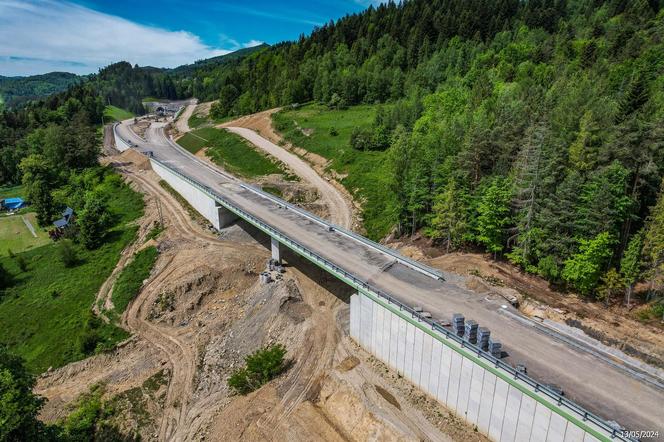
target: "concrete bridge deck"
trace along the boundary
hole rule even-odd
[[[462,279],[454,275],[445,274],[445,280],[438,280],[396,260],[394,256],[352,239],[276,202],[243,187],[241,182],[188,153],[167,138],[162,127],[153,124],[146,133],[146,141],[133,133],[127,123],[116,127],[119,136],[130,141],[137,150],[152,153],[155,159],[214,192],[273,228],[289,236],[302,245],[355,277],[380,290],[408,306],[420,305],[436,318],[450,319],[453,313],[460,313],[491,329],[492,335],[502,342],[508,356],[504,361],[513,365],[521,362],[527,366],[529,375],[540,382],[559,385],[565,390],[565,396],[606,420],[613,420],[630,429],[664,431],[664,390],[629,373],[618,363],[607,361],[567,343],[530,325],[525,321],[514,319],[520,315],[517,310],[498,301],[482,297],[463,288]],[[501,314],[505,309],[512,314]]]

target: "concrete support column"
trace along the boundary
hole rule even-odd
[[[218,228],[221,229],[227,227],[237,221],[238,217],[234,213],[222,206],[217,202],[216,205],[218,216],[219,224]]]
[[[272,259],[277,261],[277,262],[281,263],[280,252],[280,243],[275,238],[271,238],[271,253]]]

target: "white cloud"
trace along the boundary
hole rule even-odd
[[[122,18],[98,12],[72,3],[50,0],[30,0],[24,1],[0,0],[0,75],[27,75],[57,70],[81,73],[95,72],[98,68],[120,60],[125,60],[135,64],[162,67],[173,67],[198,60],[228,53],[229,49],[213,48],[203,43],[197,35],[183,31],[174,31],[138,24]],[[252,41],[241,46],[252,45],[256,42]]]
[[[258,46],[264,43],[263,41],[257,40],[253,40],[253,39],[249,41],[242,44],[243,49],[244,48],[248,48]]]

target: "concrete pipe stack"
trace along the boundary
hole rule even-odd
[[[470,320],[465,323],[465,334],[466,338],[470,343],[475,344],[477,343],[478,331],[478,324],[475,320]]]
[[[465,327],[464,323],[465,319],[463,315],[458,313],[454,313],[452,317],[452,326],[457,336],[462,337],[464,336]]]

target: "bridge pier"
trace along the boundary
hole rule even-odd
[[[274,238],[271,238],[271,258],[279,263],[281,263],[280,250],[280,245],[279,241]]]

